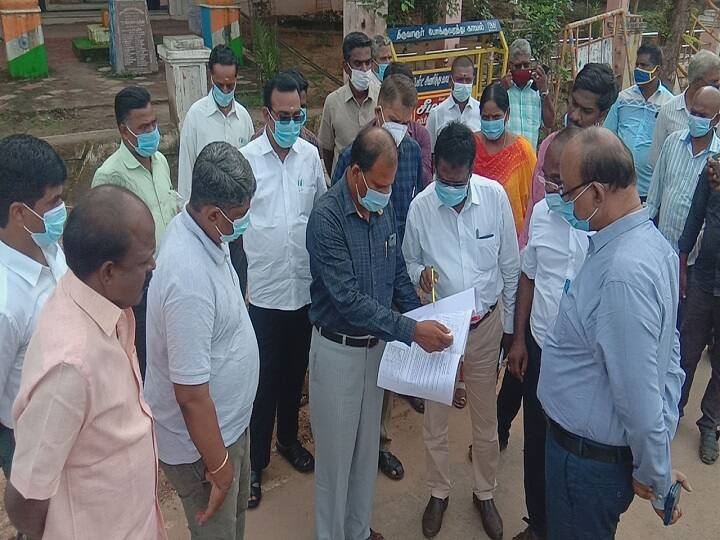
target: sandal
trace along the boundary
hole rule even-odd
[[[467,404],[467,396],[465,388],[461,387],[457,387],[455,391],[453,399],[453,405],[459,409],[463,409]]]
[[[717,461],[720,451],[718,443],[718,434],[713,430],[701,430],[699,453],[700,458],[703,463],[710,465],[714,464]]]
[[[401,480],[404,476],[404,468],[398,458],[388,451],[379,451],[379,460],[378,467],[387,477],[393,480]]]
[[[313,455],[302,446],[297,439],[294,443],[288,446],[284,446],[277,442],[276,446],[278,453],[284,457],[298,472],[305,473],[313,471],[315,462]]]
[[[262,496],[262,488],[261,486],[262,482],[261,477],[262,473],[257,471],[251,471],[250,480],[250,494],[247,505],[248,509],[253,509],[258,507],[260,503]]]

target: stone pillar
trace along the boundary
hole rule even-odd
[[[234,51],[241,65],[243,61],[243,43],[240,32],[240,6],[232,0],[211,0],[199,5],[203,40],[205,46],[211,49],[217,45],[224,44]]]
[[[0,0],[0,34],[5,44],[9,76],[14,79],[39,78],[47,77],[49,73],[47,55],[42,28],[41,11],[36,0]]]
[[[453,24],[461,22],[462,0],[457,0],[457,7],[456,12],[452,15],[446,13],[444,20],[439,22],[446,24]],[[446,39],[444,42],[444,49],[451,49],[457,47],[459,43],[459,38],[454,38],[452,39]]]
[[[114,73],[122,75],[133,75],[153,73],[158,71],[157,59],[146,1],[142,0],[109,0],[110,33],[110,59]]]
[[[343,15],[343,35],[347,35],[351,32],[356,31],[363,32],[371,38],[375,35],[385,33],[387,25],[383,15],[387,15],[387,1],[380,10],[381,16],[365,8],[361,0],[344,0]]]
[[[168,90],[168,98],[171,118],[180,131],[186,114],[193,103],[208,94],[206,65],[210,54],[210,49],[204,46],[202,38],[192,35],[185,35],[181,36],[164,36],[162,44],[158,46],[158,54],[165,64],[166,79]]]
[[[710,32],[703,31],[699,36],[701,44],[700,49],[706,49],[716,54],[720,53],[720,43],[716,40],[720,39],[720,25],[719,14],[714,10],[710,9],[706,9],[703,14],[698,15],[698,21]]]

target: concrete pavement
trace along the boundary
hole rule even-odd
[[[720,540],[720,516],[717,499],[720,476],[720,463],[710,467],[701,463],[697,455],[698,433],[694,423],[699,414],[699,402],[710,375],[709,364],[706,357],[699,367],[686,417],[682,419],[673,446],[673,465],[687,474],[694,489],[693,494],[684,493],[682,497],[683,519],[675,526],[665,529],[647,502],[637,498],[621,521],[617,538],[621,540]],[[422,539],[421,517],[429,495],[424,482],[424,449],[422,439],[422,418],[402,400],[396,400],[392,449],[403,462],[406,473],[403,481],[392,481],[379,474],[376,486],[375,507],[372,525],[389,540]],[[265,474],[264,495],[260,508],[247,514],[246,538],[268,540],[309,540],[313,538],[313,476],[296,473],[280,456],[274,455],[271,464]],[[451,473],[454,484],[442,531],[436,538],[440,540],[487,538],[472,503],[472,469],[466,455],[471,433],[468,408],[461,411],[454,408],[450,423]],[[525,527],[522,517],[526,515],[522,483],[522,424],[520,414],[513,426],[509,447],[501,456],[496,501],[505,523],[505,538],[509,540]],[[179,500],[175,498],[162,505],[171,540],[185,540],[189,538]]]

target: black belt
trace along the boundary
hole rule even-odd
[[[354,337],[331,331],[325,328],[315,326],[319,334],[330,341],[346,346],[358,348],[371,348],[378,344],[379,340],[375,337]]]
[[[548,417],[547,419],[549,430],[553,435],[558,444],[567,451],[580,457],[606,463],[617,464],[633,463],[633,456],[630,447],[624,446],[613,446],[600,443],[576,435],[566,430],[554,421]]]
[[[470,324],[470,330],[474,330],[496,309],[497,305],[497,303],[496,303],[488,309],[488,311],[484,314],[482,318],[475,322]]]

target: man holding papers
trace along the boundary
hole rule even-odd
[[[438,300],[473,287],[475,295],[475,311],[471,320],[464,360],[464,376],[468,394],[473,432],[474,503],[479,512],[485,532],[494,540],[501,540],[504,526],[493,500],[499,456],[495,392],[498,359],[502,342],[507,347],[512,339],[514,306],[520,263],[512,211],[505,191],[498,183],[471,173],[475,152],[475,139],[472,132],[461,123],[451,123],[439,133],[434,152],[436,180],[412,201],[408,215],[403,250],[411,280],[429,294],[434,286]],[[431,496],[422,519],[423,534],[433,538],[440,530],[450,491],[448,436],[449,406],[428,400],[425,411],[423,431],[427,458],[427,475]]]
[[[333,185],[314,207],[307,226],[307,244],[312,278],[309,316],[313,329],[309,361],[310,377],[310,410],[316,446],[315,486],[316,540],[378,540],[383,537],[369,528],[377,469],[383,391],[377,385],[378,371],[385,341],[400,341],[408,345],[415,342],[428,352],[445,350],[454,340],[445,326],[432,320],[418,322],[392,310],[393,303],[404,312],[421,306],[408,276],[399,241],[394,209],[389,199],[398,164],[398,151],[391,134],[383,128],[370,126],[360,131],[352,146],[349,164],[342,180]]]

